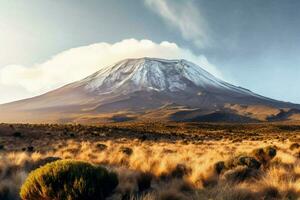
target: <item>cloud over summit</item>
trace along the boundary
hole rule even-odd
[[[31,66],[13,65],[6,66],[0,70],[0,88],[12,88],[12,93],[14,88],[18,88],[17,94],[20,88],[24,88],[28,94],[20,95],[15,95],[19,98],[23,98],[44,93],[64,85],[81,79],[105,67],[127,58],[150,57],[154,57],[170,59],[186,59],[198,64],[205,69],[217,76],[221,76],[219,71],[211,64],[207,60],[205,56],[201,55],[196,55],[189,50],[178,46],[177,44],[164,41],[160,43],[156,43],[150,40],[126,39],[116,43],[97,43],[85,46],[78,47],[66,50],[41,63],[38,63]],[[15,100],[17,99],[0,99],[0,102]]]

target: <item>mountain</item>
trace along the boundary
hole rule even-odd
[[[137,59],[127,59],[102,69],[88,77],[37,97],[0,105],[0,122],[23,122],[38,123],[57,122],[61,123],[70,122],[93,123],[107,121],[151,120],[191,121],[228,122],[249,122],[300,119],[300,105],[274,100],[254,93],[249,90],[230,84],[215,77],[197,65],[185,60],[169,60],[153,58],[141,58]]]

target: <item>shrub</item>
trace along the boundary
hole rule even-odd
[[[23,135],[19,132],[14,132],[13,135],[15,137],[21,137]]]
[[[187,165],[181,164],[177,164],[175,168],[171,171],[171,174],[170,172],[171,177],[175,178],[179,178],[179,179],[184,177],[184,176],[189,174],[193,171],[189,168],[185,166]]]
[[[15,198],[11,192],[8,186],[4,186],[0,185],[0,199],[3,200],[14,200]]]
[[[29,152],[33,152],[34,151],[34,147],[32,146],[28,146],[26,150]]]
[[[127,147],[121,147],[120,150],[121,152],[129,156],[133,153],[133,150],[131,148]]]
[[[143,134],[143,135],[139,137],[140,141],[142,141],[142,142],[146,140],[147,140],[147,135]]]
[[[227,181],[235,183],[243,182],[244,181],[249,180],[253,179],[252,180],[258,179],[261,175],[260,171],[254,168],[250,168],[245,166],[239,166],[237,167],[226,172],[225,171],[224,177],[225,177]]]
[[[73,138],[75,137],[75,133],[70,133],[70,135],[69,136]]]
[[[107,149],[107,145],[101,143],[98,143],[97,145],[96,143],[96,147],[99,151],[103,151]]]
[[[294,143],[290,145],[290,150],[298,149],[300,146],[300,144],[296,143]]]
[[[256,159],[260,161],[264,166],[268,164],[270,160],[271,160],[275,157],[277,152],[276,148],[272,146],[267,146],[269,147],[255,149],[252,153]]]
[[[225,162],[224,161],[220,161],[214,164],[214,168],[217,173],[217,174],[221,174],[221,173],[225,168]]]
[[[269,199],[271,200],[274,199],[279,199],[281,198],[280,194],[278,190],[279,189],[273,186],[266,186],[268,187],[263,187],[261,190],[261,196],[265,197],[263,198],[267,200]]]
[[[20,195],[21,199],[26,200],[54,199],[65,200],[102,200],[110,194],[118,184],[118,180],[115,173],[108,172],[105,168],[98,166],[94,166],[85,162],[69,160],[60,160],[58,161],[52,162],[31,172],[24,183],[21,188]]]
[[[261,164],[261,163],[254,158],[253,157],[245,156],[241,156],[238,160],[238,165],[244,165],[248,167],[248,168],[259,169]]]
[[[236,167],[239,166],[247,166],[248,168],[259,169],[261,165],[262,164],[253,157],[245,155],[241,155],[239,156],[233,157],[233,158],[228,160],[225,164],[225,166],[227,169],[231,169]]]
[[[148,173],[140,173],[137,178],[137,182],[139,191],[141,192],[150,188],[151,187],[151,183],[153,176],[152,174]]]

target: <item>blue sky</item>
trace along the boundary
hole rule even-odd
[[[300,1],[296,0],[217,0],[213,1],[201,0],[112,0],[108,1],[96,0],[83,1],[77,0],[25,0],[14,1],[8,0],[0,0],[0,93],[0,103],[29,97],[43,93],[83,77],[96,70],[124,57],[155,56],[161,55],[168,58],[188,58],[225,80],[271,98],[300,103],[300,11]]]

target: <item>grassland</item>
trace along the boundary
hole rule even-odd
[[[71,159],[87,161],[93,164],[105,166],[108,170],[116,172],[119,180],[119,184],[109,199],[142,199],[146,200],[159,199],[163,200],[190,199],[238,200],[255,199],[300,199],[300,124],[294,123],[225,124],[185,123],[150,123],[122,123],[102,124],[93,126],[73,125],[42,124],[38,125],[24,124],[0,124],[0,200],[19,199],[19,191],[29,172],[49,162],[59,159]],[[275,149],[276,154],[271,156],[263,150],[269,148]],[[251,159],[259,161],[259,166],[254,164]]]

